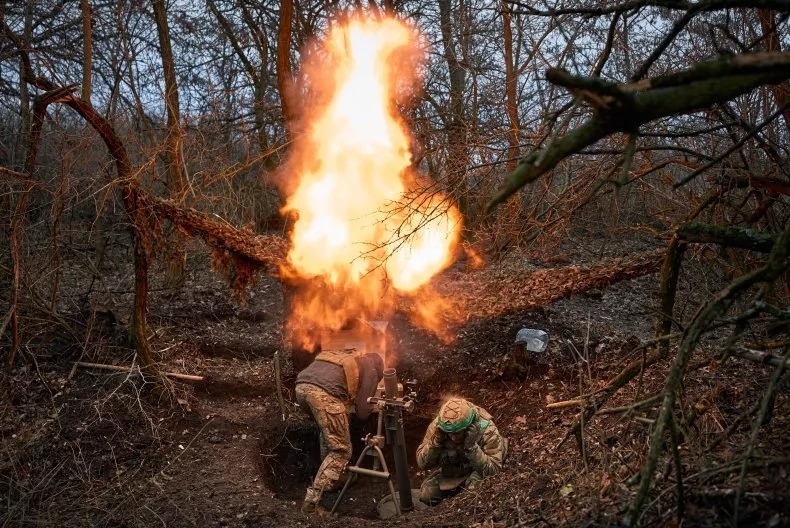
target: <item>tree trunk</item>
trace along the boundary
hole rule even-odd
[[[30,147],[29,142],[29,138],[31,123],[30,96],[27,82],[25,80],[25,64],[20,60],[19,70],[20,74],[20,80],[19,87],[21,124],[19,137],[21,140],[21,152],[28,152]],[[28,0],[25,7],[24,25],[22,38],[25,43],[29,43],[32,39],[33,7],[35,0]]]
[[[83,38],[84,58],[83,65],[82,98],[86,103],[90,103],[91,95],[92,56],[92,9],[88,0],[81,0],[81,8],[83,20]]]
[[[513,50],[512,17],[510,6],[507,1],[503,0],[502,6],[505,70],[505,89],[506,111],[508,118],[508,129],[506,134],[509,146],[505,165],[508,172],[512,172],[517,167],[520,156],[520,125],[518,111],[517,92],[517,76],[514,63]],[[521,231],[522,217],[524,213],[524,207],[521,199],[517,198],[508,202],[497,219],[497,223],[505,229],[497,229],[497,234],[502,233],[504,240],[495,240],[495,247],[500,248],[514,243],[513,239]]]
[[[241,6],[243,18],[256,44],[260,57],[260,64],[256,66],[250,60],[236,37],[231,23],[218,8],[213,0],[207,0],[207,6],[217,20],[235,53],[244,68],[253,86],[254,97],[253,111],[260,155],[264,155],[268,149],[268,139],[265,128],[266,120],[266,103],[264,98],[266,86],[265,67],[269,56],[268,42],[260,27],[256,23],[246,6]]]
[[[290,48],[293,13],[293,0],[282,0],[281,4],[277,43],[277,54],[276,63],[278,86],[281,101],[284,124],[290,141],[297,115],[291,95],[292,73],[290,58]]]
[[[167,135],[163,157],[165,164],[166,181],[170,197],[178,203],[182,203],[185,184],[183,174],[184,162],[182,152],[183,132],[180,122],[180,108],[177,82],[164,0],[152,0],[153,10],[157,28],[165,85],[165,99],[167,115]],[[180,289],[184,283],[186,255],[184,238],[175,228],[168,235],[169,243],[165,254],[166,264],[164,284],[165,288],[175,290]]]
[[[264,160],[267,165],[274,165],[274,156],[268,155],[268,136],[266,132],[266,111],[267,105],[265,100],[266,82],[265,72],[269,57],[268,41],[262,29],[253,18],[246,6],[242,5],[242,15],[255,42],[260,58],[260,62],[256,70],[248,60],[245,64],[254,86],[254,107],[255,125],[258,139],[259,153],[264,156]]]
[[[469,214],[466,184],[467,152],[467,131],[464,108],[463,92],[466,79],[465,71],[457,57],[456,50],[456,41],[454,35],[454,26],[452,22],[451,0],[440,0],[439,5],[443,52],[448,67],[450,88],[449,93],[449,106],[445,120],[447,151],[445,166],[448,187],[455,192],[455,197],[460,211],[465,219]]]
[[[659,290],[659,300],[660,306],[656,324],[655,335],[656,339],[670,334],[673,320],[673,311],[679,276],[686,244],[680,242],[680,237],[677,232],[672,238],[666,250],[662,266]],[[657,346],[662,356],[669,352],[669,340],[658,341]]]
[[[503,28],[505,64],[506,109],[509,122],[509,128],[507,136],[509,147],[506,166],[509,173],[516,169],[520,155],[519,150],[520,143],[519,139],[520,131],[520,125],[518,112],[517,89],[517,76],[515,71],[513,53],[512,16],[510,5],[507,1],[503,0],[502,12],[503,18]]]

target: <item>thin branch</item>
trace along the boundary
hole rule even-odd
[[[527,3],[511,0],[506,1],[514,6],[513,13],[552,17],[559,15],[582,15],[589,17],[615,13],[620,13],[636,9],[648,7],[657,7],[680,10],[687,10],[698,8],[703,12],[732,8],[762,8],[780,11],[790,11],[790,2],[783,0],[711,0],[705,2],[691,2],[683,0],[631,0],[623,3],[605,7],[574,7],[566,8],[562,7],[540,10]]]
[[[74,365],[85,368],[91,368],[128,373],[141,373],[141,371],[133,366],[129,367],[114,365],[78,361]],[[192,375],[170,372],[162,372],[163,375],[174,378],[189,381],[204,381],[204,376]]]
[[[790,78],[790,52],[766,52],[731,57],[725,57],[697,64],[686,70],[633,84],[618,85],[601,79],[574,76],[557,69],[548,70],[547,77],[549,81],[566,87],[592,105],[595,110],[594,116],[566,135],[550,142],[545,148],[529,153],[514,171],[506,177],[505,184],[491,199],[486,207],[489,212],[525,185],[538,179],[567,157],[616,132],[632,133],[645,123],[664,117],[695,111],[733,98],[749,91],[760,85],[780,82]]]
[[[701,10],[701,7],[697,6],[687,11],[673,26],[669,32],[659,44],[655,47],[650,55],[642,64],[637,71],[631,78],[631,82],[635,82],[640,80],[648,73],[649,69],[678,35]]]
[[[772,113],[765,121],[752,129],[723,153],[697,169],[672,186],[678,188],[690,182],[700,174],[722,161],[738,150],[750,139],[755,136],[770,123],[779,117],[781,117],[786,109],[790,107],[790,101]]]

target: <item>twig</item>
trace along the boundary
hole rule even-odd
[[[590,329],[591,325],[590,313],[588,310],[587,325],[584,346],[584,353],[583,360],[586,366],[587,370],[588,379],[591,389],[594,385],[592,377],[590,361],[589,350]],[[581,385],[580,388],[580,393],[584,393],[581,390]]]
[[[207,421],[183,449],[175,456],[173,460],[167,463],[167,467],[164,468],[157,474],[162,476],[169,481],[173,478],[165,473],[166,469],[172,466],[179,458],[182,455],[187,451],[194,442],[202,433],[214,420],[212,417],[209,421]],[[155,475],[151,480],[156,484],[161,487],[161,485],[156,479]]]
[[[684,512],[684,499],[683,478],[681,458],[678,444],[679,436],[679,431],[676,419],[675,419],[674,415],[670,417],[671,425],[670,437],[673,460],[675,466],[677,485],[677,514],[678,526],[682,523]]]
[[[790,106],[790,102],[783,105],[774,112],[759,125],[751,130],[724,152],[704,165],[695,170],[673,185],[675,189],[685,185],[702,173],[723,160],[733,153],[739,150],[746,142],[757,134],[774,120],[781,116]]]
[[[655,403],[664,397],[663,393],[659,393],[640,401],[627,406],[607,408],[599,410],[596,414],[613,414],[634,411],[640,408]]]
[[[286,408],[282,394],[281,364],[280,357],[280,350],[276,350],[274,354],[274,364],[276,385],[277,393],[277,397],[281,412],[281,417],[283,422],[287,421],[288,413],[287,408]]]
[[[0,337],[1,339],[3,335],[8,324],[12,317],[12,315],[15,309],[13,306],[6,314],[3,319],[2,323],[0,323]]]
[[[21,180],[28,180],[29,175],[21,172],[15,171],[6,167],[0,166],[0,175],[13,177],[13,178]]]
[[[730,472],[738,469],[740,465],[740,461],[734,463],[726,464],[707,469],[691,474],[686,477],[686,481],[696,481],[702,478],[709,478],[717,474]],[[764,469],[775,466],[786,466],[790,464],[790,458],[784,457],[755,461],[751,467]],[[714,497],[731,496],[735,495],[735,490],[730,488],[723,490],[698,490],[693,492],[693,496],[710,496]],[[668,493],[674,488],[668,487],[658,493],[645,509],[649,510],[654,506]],[[759,495],[758,493],[753,493],[746,496]]]
[[[751,91],[758,86],[782,82],[790,78],[790,53],[763,52],[699,62],[689,69],[641,81],[632,85],[604,82],[599,79],[574,76],[555,68],[548,70],[545,76],[549,82],[566,87],[575,95],[574,100],[581,98],[594,106],[595,113],[582,124],[552,141],[540,150],[527,154],[513,172],[504,177],[504,185],[488,201],[485,211],[490,212],[525,185],[536,180],[553,169],[564,159],[617,132],[632,133],[642,125],[662,118],[697,111],[717,103],[724,102]]]
[[[637,375],[642,373],[644,369],[664,358],[666,352],[659,348],[651,351],[646,357],[632,362],[621,371],[614,379],[610,380],[606,387],[600,389],[588,398],[585,405],[579,415],[568,429],[564,437],[553,449],[555,453],[562,447],[569,437],[575,434],[577,429],[581,426],[581,418],[589,419],[603,403],[607,401],[621,388]],[[641,350],[665,340],[675,338],[676,334],[669,334],[652,339],[636,347],[631,351]]]
[[[77,362],[76,365],[81,367],[90,368],[94,368],[106,370],[110,370],[120,372],[132,372],[133,368],[114,365],[84,362]],[[170,377],[183,380],[192,381],[204,381],[204,376],[191,375],[169,372],[163,372],[164,375]]]
[[[584,434],[585,425],[584,420],[583,411],[581,414],[581,422],[577,438],[579,445],[580,452],[582,456],[585,472],[588,472],[588,462]],[[583,385],[583,381],[584,375],[583,364],[579,363],[578,377],[580,394],[584,394]],[[585,355],[587,350],[587,341],[585,341]],[[589,325],[588,327],[588,333],[589,331]]]
[[[707,452],[712,452],[721,442],[729,437],[738,427],[743,421],[753,415],[760,407],[760,402],[757,401],[745,411],[738,416],[728,427],[725,431],[721,432],[710,444],[707,448]]]

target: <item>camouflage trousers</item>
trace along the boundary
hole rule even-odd
[[[343,401],[330,395],[322,389],[312,384],[301,383],[296,385],[295,390],[296,401],[303,407],[309,408],[320,429],[320,443],[322,462],[313,481],[312,488],[319,493],[329,489],[338,482],[345,466],[350,459],[352,452],[352,446],[350,436],[348,415]]]

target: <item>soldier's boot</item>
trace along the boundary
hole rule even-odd
[[[304,497],[304,501],[302,504],[302,512],[306,515],[311,515],[316,513],[320,514],[323,509],[319,504],[321,501],[321,490],[314,488],[307,488],[307,492]]]

